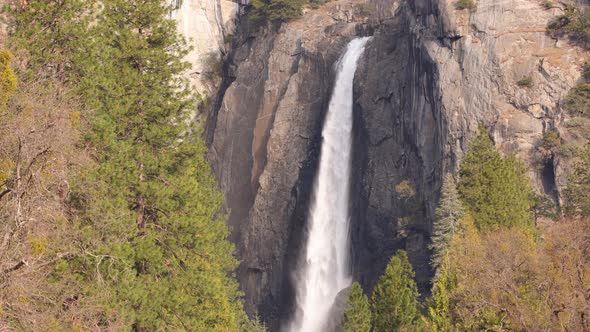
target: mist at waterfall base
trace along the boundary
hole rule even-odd
[[[350,248],[349,221],[350,223],[349,207],[353,111],[353,82],[358,61],[369,37],[353,39],[348,45],[346,50],[337,63],[337,72],[335,84],[322,133],[323,140],[322,144],[319,171],[316,179],[308,226],[308,236],[305,253],[296,272],[296,295],[297,311],[294,318],[285,329],[294,332],[319,332],[328,329],[335,299],[342,290],[348,288],[352,282],[349,262]]]

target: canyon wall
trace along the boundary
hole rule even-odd
[[[239,7],[237,3],[229,0],[170,0],[173,9],[171,16],[177,23],[179,32],[185,36],[191,49],[185,60],[191,63],[192,69],[187,74],[195,91],[202,96],[206,96],[214,92],[219,84],[219,72],[223,58],[227,52],[227,47],[235,29],[239,12]]]
[[[579,77],[585,53],[565,42],[553,40],[545,34],[545,26],[561,9],[545,10],[540,0],[478,0],[476,11],[456,10],[452,0],[376,0],[367,3],[360,1],[331,1],[317,9],[307,9],[302,18],[280,26],[253,27],[246,17],[242,18],[223,68],[221,87],[210,104],[205,136],[210,149],[208,156],[231,211],[229,219],[241,264],[237,272],[249,313],[258,312],[274,332],[292,311],[292,271],[296,266],[305,236],[309,200],[318,161],[322,125],[334,78],[334,64],[349,40],[359,35],[374,35],[360,61],[355,81],[355,107],[353,179],[351,204],[353,275],[367,290],[371,289],[392,254],[399,248],[406,249],[416,270],[420,290],[426,294],[431,275],[427,245],[443,175],[455,170],[479,124],[484,122],[501,151],[517,154],[529,167],[531,179],[539,192],[544,192],[557,200],[565,183],[566,159],[539,160],[538,145],[546,130],[557,130],[567,140],[567,117],[560,109],[561,100]],[[522,86],[518,81],[531,77],[531,86]]]

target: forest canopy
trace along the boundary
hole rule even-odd
[[[169,16],[170,7],[162,1],[93,0],[41,0],[10,8],[10,29],[7,50],[0,51],[1,94],[0,202],[2,219],[0,255],[0,329],[36,331],[97,330],[156,330],[221,331],[254,330],[260,327],[246,318],[233,272],[237,265],[232,244],[228,241],[221,196],[204,155],[206,150],[198,127],[190,126],[196,103],[184,74],[189,65],[182,60],[189,48]]]

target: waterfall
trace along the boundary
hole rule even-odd
[[[358,60],[369,37],[353,39],[337,63],[337,76],[322,134],[323,139],[319,171],[315,184],[313,200],[310,212],[309,229],[305,255],[298,272],[296,288],[297,296],[296,300],[298,308],[296,316],[290,326],[290,331],[313,332],[325,331],[334,301],[340,291],[350,286],[351,280],[349,261],[350,246],[349,233],[349,206],[352,133],[353,82]]]

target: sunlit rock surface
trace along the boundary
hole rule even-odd
[[[427,293],[431,276],[427,246],[444,173],[456,169],[480,123],[488,126],[496,144],[506,153],[516,153],[528,166],[535,187],[557,199],[565,181],[564,174],[567,160],[550,160],[539,166],[536,150],[543,133],[553,128],[569,139],[566,123],[569,119],[560,108],[561,100],[578,79],[586,54],[566,42],[553,40],[544,33],[547,22],[562,11],[558,8],[546,11],[539,0],[477,0],[477,11],[456,10],[452,0],[376,0],[369,3],[342,1],[332,1],[317,9],[308,9],[302,18],[276,28],[253,29],[245,18],[239,25],[225,66],[221,90],[212,101],[205,135],[210,148],[209,157],[231,212],[229,220],[242,264],[237,271],[249,313],[258,312],[273,332],[292,314],[294,293],[291,272],[302,247],[313,180],[317,171],[322,124],[334,79],[334,64],[348,42],[358,35],[374,35],[359,63],[355,79],[354,132],[351,200],[352,276],[370,291],[392,255],[400,248],[407,249],[421,293]],[[404,195],[395,187],[405,181],[414,189],[414,195]],[[533,83],[530,87],[519,86],[517,82],[530,76]]]

